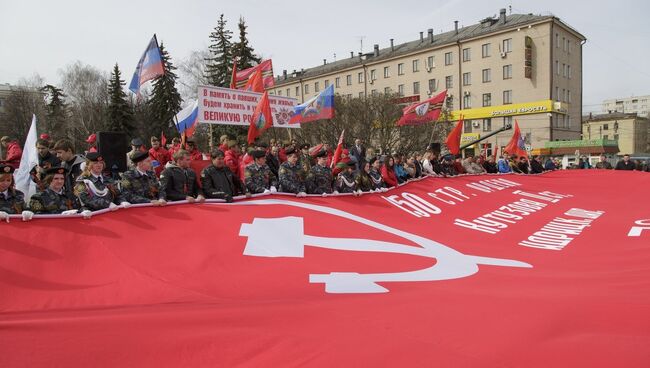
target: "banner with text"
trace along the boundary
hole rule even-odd
[[[217,124],[249,126],[252,115],[262,94],[254,92],[209,86],[198,86],[199,113],[199,122],[209,124]],[[273,95],[269,95],[270,104],[273,115],[273,127],[290,128],[300,128],[300,124],[290,124],[289,121],[293,113],[294,106],[297,105],[297,100],[293,98]]]
[[[277,193],[229,203],[170,204],[165,207],[133,207],[96,215],[90,219],[68,218],[0,221],[0,367],[179,367],[216,366],[284,367],[288,366],[353,367],[646,367],[650,359],[650,209],[645,203],[650,173],[571,169],[539,175],[489,175],[423,179],[379,194],[298,198]]]

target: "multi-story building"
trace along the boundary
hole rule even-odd
[[[635,113],[609,113],[607,114],[587,116],[582,125],[582,132],[583,140],[613,140],[618,141],[619,155],[627,154],[650,153],[650,144],[649,137],[650,121],[646,118],[640,117]]]
[[[624,98],[620,98],[604,100],[602,104],[602,110],[603,114],[619,112],[617,113],[636,113],[640,117],[647,117],[650,110],[650,94],[645,96],[632,97]]]
[[[404,101],[421,101],[446,89],[448,94],[447,106],[451,109],[451,118],[456,121],[462,113],[465,119],[464,132],[473,136],[485,135],[517,120],[521,130],[532,148],[542,148],[545,141],[580,139],[582,104],[582,46],[586,39],[583,35],[556,17],[527,14],[506,15],[505,9],[501,9],[499,18],[485,18],[480,23],[460,28],[457,21],[453,31],[435,35],[431,28],[425,36],[422,31],[418,40],[396,45],[390,39],[390,47],[381,49],[376,44],[372,53],[352,55],[348,58],[319,66],[283,74],[277,77],[271,93],[305,101],[333,83],[337,94],[353,98],[380,93],[397,93],[404,97]],[[512,135],[512,131],[506,131],[489,138],[485,147],[491,150],[495,145],[504,146]]]

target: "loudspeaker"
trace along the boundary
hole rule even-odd
[[[427,149],[432,151],[432,152],[436,154],[440,154],[441,148],[441,144],[439,143],[430,143]]]
[[[106,164],[106,170],[113,173],[118,172],[123,172],[127,170],[126,154],[130,151],[126,134],[121,132],[97,132],[97,147],[98,151],[103,157]]]

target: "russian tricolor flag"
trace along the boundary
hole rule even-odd
[[[164,67],[161,54],[155,33],[139,61],[129,86],[129,89],[134,93],[139,95],[141,85],[148,81],[156,78],[159,76],[164,75]]]
[[[189,104],[176,115],[176,125],[177,129],[182,136],[183,132],[188,137],[192,136],[196,127],[196,124],[198,120],[198,99],[192,103]]]
[[[334,86],[331,85],[326,88],[318,95],[300,105],[295,106],[293,114],[289,122],[290,124],[301,123],[305,123],[323,119],[330,119],[334,117]]]

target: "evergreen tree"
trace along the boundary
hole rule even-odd
[[[135,129],[132,109],[126,98],[126,94],[123,89],[124,81],[120,79],[121,73],[117,63],[116,63],[110,78],[108,89],[109,98],[107,130],[117,132],[123,132],[127,134],[130,138]]]
[[[221,13],[217,26],[210,35],[211,42],[209,49],[211,57],[206,59],[207,63],[206,68],[206,77],[211,85],[221,87],[228,87],[230,84],[232,65],[232,42],[230,41],[232,37],[232,32],[226,29],[226,21]]]
[[[64,131],[65,127],[66,127],[67,107],[63,100],[66,96],[61,89],[49,84],[41,88],[41,91],[45,93],[49,99],[49,102],[46,107],[46,118],[45,131],[49,133],[55,133],[59,134]]]
[[[261,58],[254,53],[254,49],[250,45],[247,36],[247,27],[244,18],[240,17],[238,25],[239,31],[239,42],[233,45],[233,55],[237,60],[237,69],[240,70],[246,69],[255,66],[261,62]]]
[[[157,137],[163,130],[167,136],[171,136],[176,130],[174,127],[174,117],[181,109],[182,99],[176,87],[176,79],[178,78],[175,72],[177,68],[172,64],[170,55],[164,47],[163,43],[160,43],[160,49],[165,69],[164,75],[160,76],[153,81],[153,91],[151,99],[147,102],[153,123],[149,130]]]

